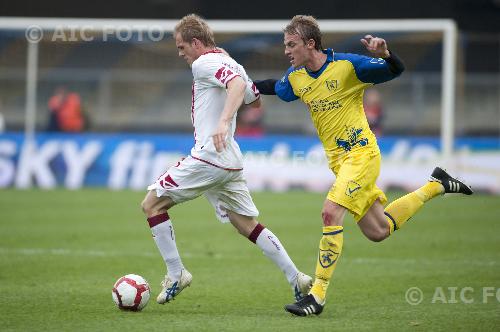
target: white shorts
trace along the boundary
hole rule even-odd
[[[224,223],[230,222],[226,210],[250,217],[257,217],[259,213],[251,197],[242,171],[229,171],[219,167],[210,165],[204,162],[189,156],[170,168],[167,172],[160,176],[154,184],[148,186],[147,190],[155,190],[157,197],[166,196],[170,197],[175,203],[180,203],[194,199],[203,194],[213,206],[215,210],[217,218]]]

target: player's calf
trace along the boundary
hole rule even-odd
[[[389,233],[386,229],[382,230],[371,231],[363,234],[370,240],[374,242],[380,242],[384,240],[389,236]]]
[[[146,195],[144,199],[141,203],[141,208],[144,214],[148,217],[152,217],[167,212],[170,208],[174,206],[175,204],[171,198],[167,196],[157,197],[155,191],[149,191]]]
[[[396,224],[391,221],[386,219],[388,218],[383,206],[378,199],[374,203],[362,218],[358,221],[357,225],[365,236],[365,237],[374,242],[380,242],[390,236],[391,230],[391,224]]]

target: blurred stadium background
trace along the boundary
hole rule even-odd
[[[374,124],[385,159],[379,183],[384,188],[412,189],[425,178],[435,164],[443,164],[470,181],[477,190],[494,193],[500,193],[500,12],[498,1],[447,1],[439,10],[429,0],[416,6],[395,3],[381,8],[363,3],[363,11],[358,8],[361,3],[342,4],[341,8],[328,5],[323,9],[303,10],[289,5],[282,11],[278,3],[262,13],[262,7],[244,5],[237,10],[231,2],[221,2],[222,13],[200,1],[188,1],[180,5],[165,0],[150,2],[149,12],[144,4],[139,12],[122,4],[116,12],[112,2],[101,5],[91,15],[83,3],[70,12],[55,1],[46,8],[18,7],[27,3],[5,5],[2,12],[16,17],[14,29],[9,18],[4,17],[0,31],[0,113],[3,132],[0,137],[0,187],[41,188],[98,186],[141,189],[180,156],[188,153],[192,141],[190,111],[191,73],[177,54],[169,29],[159,21],[142,21],[149,30],[132,31],[130,25],[110,22],[110,29],[93,31],[92,21],[53,21],[52,28],[44,30],[34,58],[28,59],[27,27],[38,24],[37,17],[95,17],[176,18],[195,8],[208,19],[272,18],[287,19],[297,12],[313,13],[321,20],[348,19],[446,18],[458,27],[454,86],[456,93],[453,102],[454,119],[451,124],[454,140],[453,155],[444,158],[442,149],[443,119],[442,115],[444,38],[443,32],[366,31],[386,38],[391,46],[405,61],[407,69],[401,78],[374,88],[366,94],[365,107],[374,119]],[[264,97],[264,108],[256,113],[242,109],[238,118],[240,142],[247,157],[246,173],[251,189],[287,190],[293,187],[325,192],[333,180],[321,157],[321,149],[305,108],[300,102],[284,103],[273,97]],[[244,66],[251,77],[257,79],[281,76],[288,66],[282,47],[282,35],[278,27],[274,33],[259,33],[251,30],[256,27],[249,23],[247,32],[216,32],[216,42]],[[51,121],[51,111],[62,88],[74,103],[65,108],[81,109],[84,126],[55,130]],[[365,53],[359,41],[364,32],[325,32],[323,44],[341,52]],[[36,132],[34,145],[25,144],[24,136],[33,126]],[[34,60],[37,76],[30,83],[28,67]],[[27,98],[27,92],[36,87],[36,98]],[[304,178],[304,172],[313,173],[314,177]],[[30,115],[27,110],[36,110],[36,117]],[[20,15],[33,17],[24,22]],[[168,34],[158,33],[164,27]],[[419,7],[427,7],[432,15]],[[161,9],[168,15],[159,15]]]

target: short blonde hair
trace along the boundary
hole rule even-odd
[[[213,32],[206,22],[199,16],[195,14],[190,14],[183,17],[177,24],[174,29],[174,38],[178,33],[182,37],[183,41],[187,42],[191,42],[192,39],[195,38],[199,40],[207,47],[216,47],[215,43],[214,36]]]
[[[283,31],[288,34],[292,35],[296,35],[300,36],[302,40],[306,43],[312,38],[315,42],[315,50],[322,50],[322,44],[321,40],[322,36],[319,26],[316,20],[313,16],[301,15],[297,15],[292,18],[291,22],[287,25]]]

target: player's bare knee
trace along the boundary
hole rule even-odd
[[[147,215],[149,210],[149,203],[148,205],[147,196],[141,203],[141,208],[143,212],[143,213]]]
[[[342,221],[340,217],[339,219],[339,214],[334,211],[327,210],[323,210],[322,213],[323,226],[338,226],[342,225]]]
[[[330,226],[332,225],[333,217],[332,213],[331,213],[328,211],[322,211],[322,215],[323,225],[326,226]]]
[[[166,197],[157,198],[154,194],[148,193],[144,199],[141,203],[141,207],[144,214],[148,217],[155,216],[159,214],[166,213],[171,206],[176,205],[173,201]]]
[[[322,211],[322,218],[324,226],[342,226],[344,217],[346,212],[346,208],[331,201],[327,199],[324,204]]]
[[[141,208],[144,214],[149,217],[155,215],[155,204],[146,198],[141,202]]]

